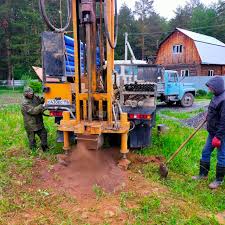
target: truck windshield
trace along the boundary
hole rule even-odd
[[[149,67],[147,66],[138,66],[138,74],[137,78],[138,80],[142,80],[152,82],[158,82],[158,80],[160,76],[160,81],[163,81],[162,71],[163,72],[162,68],[150,66]]]
[[[178,82],[178,78],[177,73],[169,73],[169,82]]]

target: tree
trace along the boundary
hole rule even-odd
[[[41,66],[41,43],[40,34],[45,30],[45,26],[39,12],[38,1],[36,0],[0,0],[0,46],[1,48],[0,53],[4,56],[0,58],[0,67],[7,71],[7,77],[9,81],[13,78],[13,74],[16,79],[20,79],[24,75],[32,76],[36,77],[33,71],[32,66],[37,65]],[[47,14],[50,16],[51,20],[56,26],[60,26],[60,21],[58,11],[60,2],[62,3],[62,11],[63,13],[62,22],[64,22],[66,14],[65,12],[66,10],[66,1],[61,1],[50,0],[46,2]],[[3,70],[0,70],[1,79],[5,78]],[[1,65],[8,65],[2,67]]]
[[[124,35],[126,31],[128,34],[137,32],[138,31],[132,10],[125,4],[123,4],[119,12],[119,25],[118,42],[117,47],[115,53],[115,59],[124,59],[125,47],[125,39]],[[132,47],[134,43],[133,38],[132,36],[129,36],[129,41],[131,45]]]
[[[197,7],[194,9],[193,10],[192,16],[190,22],[191,28],[196,32],[203,33],[207,35],[213,36],[217,36],[216,35],[214,27],[216,24],[217,23],[216,18],[217,17],[215,9],[203,7],[201,6],[202,7]]]
[[[5,1],[2,0],[1,2],[0,13],[0,30],[1,28],[0,37],[0,46],[6,50],[2,52],[2,54],[3,56],[1,61],[0,64],[6,64],[5,69],[7,69],[7,76],[8,84],[12,77],[12,70],[11,53],[11,49],[10,42],[11,38],[10,29],[10,23],[11,13],[9,9],[10,9],[11,5],[11,0]]]
[[[142,21],[148,17],[154,10],[153,9],[153,5],[154,1],[152,0],[137,0],[139,1],[135,1],[135,7],[134,14],[138,16]]]

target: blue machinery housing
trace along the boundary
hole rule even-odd
[[[66,50],[65,58],[66,68],[66,76],[73,76],[75,71],[74,58],[74,39],[66,35],[64,35],[65,46]],[[81,74],[84,74],[85,70],[85,49],[86,45],[80,41],[80,64]],[[100,50],[98,46],[96,49],[96,64],[97,68],[100,67]]]

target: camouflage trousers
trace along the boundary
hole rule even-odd
[[[41,141],[41,145],[43,146],[47,146],[47,132],[45,128],[43,126],[43,128],[37,131],[27,131],[28,141],[29,139],[29,145],[31,149],[32,149],[36,147],[36,142],[35,137],[36,133],[39,137]]]

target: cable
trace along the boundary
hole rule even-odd
[[[115,26],[115,30],[114,43],[112,43],[112,41],[110,37],[108,27],[107,10],[107,2],[109,2],[105,0],[104,3],[104,17],[105,31],[105,35],[108,41],[111,48],[114,49],[115,49],[116,45],[117,45],[118,31],[118,21],[117,4],[117,0],[113,0],[115,1],[115,19],[116,23]]]
[[[133,127],[129,129],[129,133],[130,132],[135,128],[135,123],[132,121],[129,122],[133,125]]]
[[[62,33],[69,27],[72,15],[70,14],[72,13],[71,10],[72,3],[71,0],[67,0],[67,21],[65,27],[61,28],[56,28],[50,21],[46,13],[45,2],[45,0],[39,0],[39,9],[42,17],[46,23],[49,28],[54,31],[58,33]]]
[[[160,32],[144,33],[129,33],[130,36],[138,36],[142,35],[146,36],[144,35],[160,34],[168,34],[173,32],[174,30],[165,32]],[[211,28],[225,26],[225,22],[224,24],[220,24],[209,26],[202,27],[188,28],[183,28],[186,29],[190,29],[190,31],[193,30],[203,29],[207,28]]]

